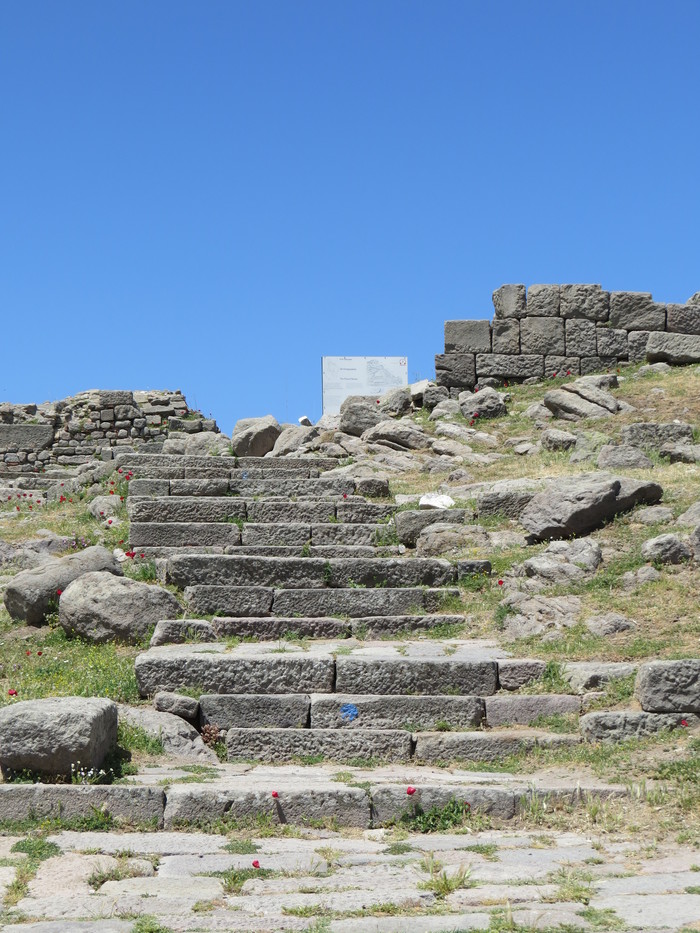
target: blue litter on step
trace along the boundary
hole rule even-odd
[[[245,471],[242,474],[242,479],[245,480],[248,478],[248,473],[249,472]]]
[[[353,704],[344,704],[340,709],[341,718],[347,722],[353,722],[359,715],[359,709]]]

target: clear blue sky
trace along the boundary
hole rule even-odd
[[[236,418],[272,413],[282,420],[321,415],[321,355],[408,355],[410,380],[434,375],[434,354],[442,350],[444,319],[490,317],[492,290],[503,282],[599,282],[606,288],[651,291],[661,301],[684,301],[700,287],[700,4],[695,0],[555,0],[419,0],[187,0],[4,0],[0,6],[0,335],[0,400],[42,402],[89,388],[179,388],[229,433]]]

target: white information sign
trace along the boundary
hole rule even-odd
[[[322,358],[323,414],[335,414],[339,412],[341,404],[349,395],[380,395],[394,388],[408,385],[407,357],[365,356],[356,357],[328,356]]]

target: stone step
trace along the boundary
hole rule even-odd
[[[132,471],[137,476],[155,475],[151,471],[159,468],[178,467],[184,469],[205,469],[218,468],[226,471],[237,470],[257,470],[267,473],[286,472],[293,473],[300,470],[302,476],[305,470],[323,471],[336,468],[338,464],[337,459],[320,457],[306,458],[272,458],[217,456],[195,456],[164,454],[136,454],[129,452],[115,456],[114,467]]]
[[[303,545],[308,543],[312,546],[347,545],[376,546],[377,541],[387,537],[387,526],[383,524],[369,523],[318,523],[314,524],[298,523],[261,523],[249,522],[242,527],[242,544],[247,545]]]
[[[136,677],[141,695],[149,696],[160,690],[174,691],[183,688],[197,688],[201,693],[264,694],[314,693],[364,695],[449,695],[489,697],[498,689],[498,667],[495,650],[488,642],[453,642],[446,656],[442,643],[380,643],[363,646],[350,642],[315,643],[307,648],[285,644],[276,649],[270,644],[243,644],[231,649],[219,642],[190,645],[168,645],[150,649],[137,657],[135,663]]]
[[[206,694],[200,697],[200,725],[214,723],[222,729],[239,728],[294,728],[362,730],[371,729],[413,731],[434,728],[439,722],[451,728],[476,729],[482,725],[484,718],[484,699],[480,697],[436,696],[389,696],[341,694],[237,695]]]
[[[127,511],[132,522],[208,522],[235,519],[256,524],[303,524],[307,525],[348,523],[366,526],[386,523],[396,509],[396,505],[370,503],[359,497],[337,500],[332,498],[291,500],[282,498],[276,499],[255,500],[229,496],[163,496],[149,498],[129,496],[127,500]]]
[[[337,781],[335,765],[296,766],[282,764],[241,769],[238,765],[219,764],[215,779],[204,784],[176,782],[183,775],[178,763],[162,769],[166,778],[171,772],[173,781],[165,786],[143,785],[134,777],[129,785],[90,785],[0,784],[0,821],[32,820],[37,818],[92,819],[97,810],[111,815],[119,834],[100,834],[117,848],[127,846],[130,839],[121,832],[121,824],[147,824],[168,830],[203,829],[224,819],[245,824],[262,820],[265,825],[326,825],[329,821],[341,827],[377,828],[394,823],[413,810],[441,809],[454,801],[469,803],[471,813],[508,821],[529,808],[535,800],[587,806],[591,798],[627,797],[629,789],[592,780],[558,779],[545,772],[522,776],[437,769],[412,762],[408,776],[404,764],[370,769],[347,766],[350,784]],[[173,840],[190,838],[181,832],[177,837],[163,837],[151,832],[143,852],[180,844]],[[201,838],[192,837],[192,852],[200,852]],[[51,923],[51,930],[68,928],[66,920]],[[416,790],[412,796],[407,795],[408,779]],[[394,923],[385,929],[399,929]]]
[[[410,587],[396,588],[377,588],[277,589],[270,587],[239,587],[223,585],[193,585],[185,588],[184,594],[186,603],[192,611],[202,615],[259,616],[325,616],[356,617],[419,614],[439,612],[447,599],[459,597],[461,592],[456,588],[439,589]]]
[[[234,547],[241,544],[241,530],[237,524],[224,522],[170,522],[166,523],[154,522],[132,522],[130,526],[129,541],[132,549],[171,547],[215,546],[224,547]]]
[[[354,557],[358,558],[389,557],[398,555],[399,551],[398,547],[375,548],[370,546],[348,545],[330,545],[310,548],[297,546],[274,545],[256,546],[235,545],[235,554],[254,556],[298,557],[303,556],[322,558],[339,558]],[[169,558],[182,555],[234,553],[234,546],[218,546],[193,545],[179,547],[171,546],[139,547],[139,552],[150,558],[161,558],[165,561]]]
[[[438,587],[456,583],[457,567],[446,560],[430,558],[338,558],[326,560],[302,557],[266,557],[226,554],[222,555],[185,555],[171,558],[167,564],[166,581],[181,588],[198,585],[235,586],[273,586],[289,589],[340,588],[390,588],[423,586]],[[146,525],[137,525],[139,535],[149,527],[178,527]],[[232,526],[234,531],[240,531],[236,526]]]
[[[284,762],[296,759],[312,758],[318,760],[331,760],[340,762],[407,761],[412,757],[413,741],[410,733],[397,730],[363,730],[341,731],[333,729],[253,728],[233,728],[228,730],[226,740],[228,761],[251,761]]]
[[[413,634],[443,632],[448,635],[450,629],[463,629],[465,621],[463,616],[446,616],[442,615],[424,616],[409,616],[370,617],[345,620],[331,617],[313,617],[309,618],[291,617],[214,617],[211,622],[199,619],[184,619],[162,620],[157,623],[150,642],[151,646],[232,638],[253,639],[259,642],[287,640],[355,638],[359,640],[405,636]]]
[[[554,733],[536,729],[523,728],[519,729],[466,732],[416,732],[413,757],[420,762],[438,765],[453,764],[457,761],[497,762],[504,757],[541,747],[547,748],[573,746],[581,743],[581,735]]]

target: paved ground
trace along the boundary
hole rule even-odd
[[[700,929],[700,851],[676,845],[646,846],[631,838],[566,833],[502,831],[410,835],[384,830],[334,832],[307,830],[295,834],[246,839],[199,833],[64,832],[48,837],[62,851],[42,861],[25,894],[12,909],[21,923],[6,914],[6,933],[162,933],[166,931],[267,931],[300,930],[334,933],[540,929],[646,931]],[[14,878],[13,861],[24,857],[11,849],[19,837],[0,837],[0,891]]]

